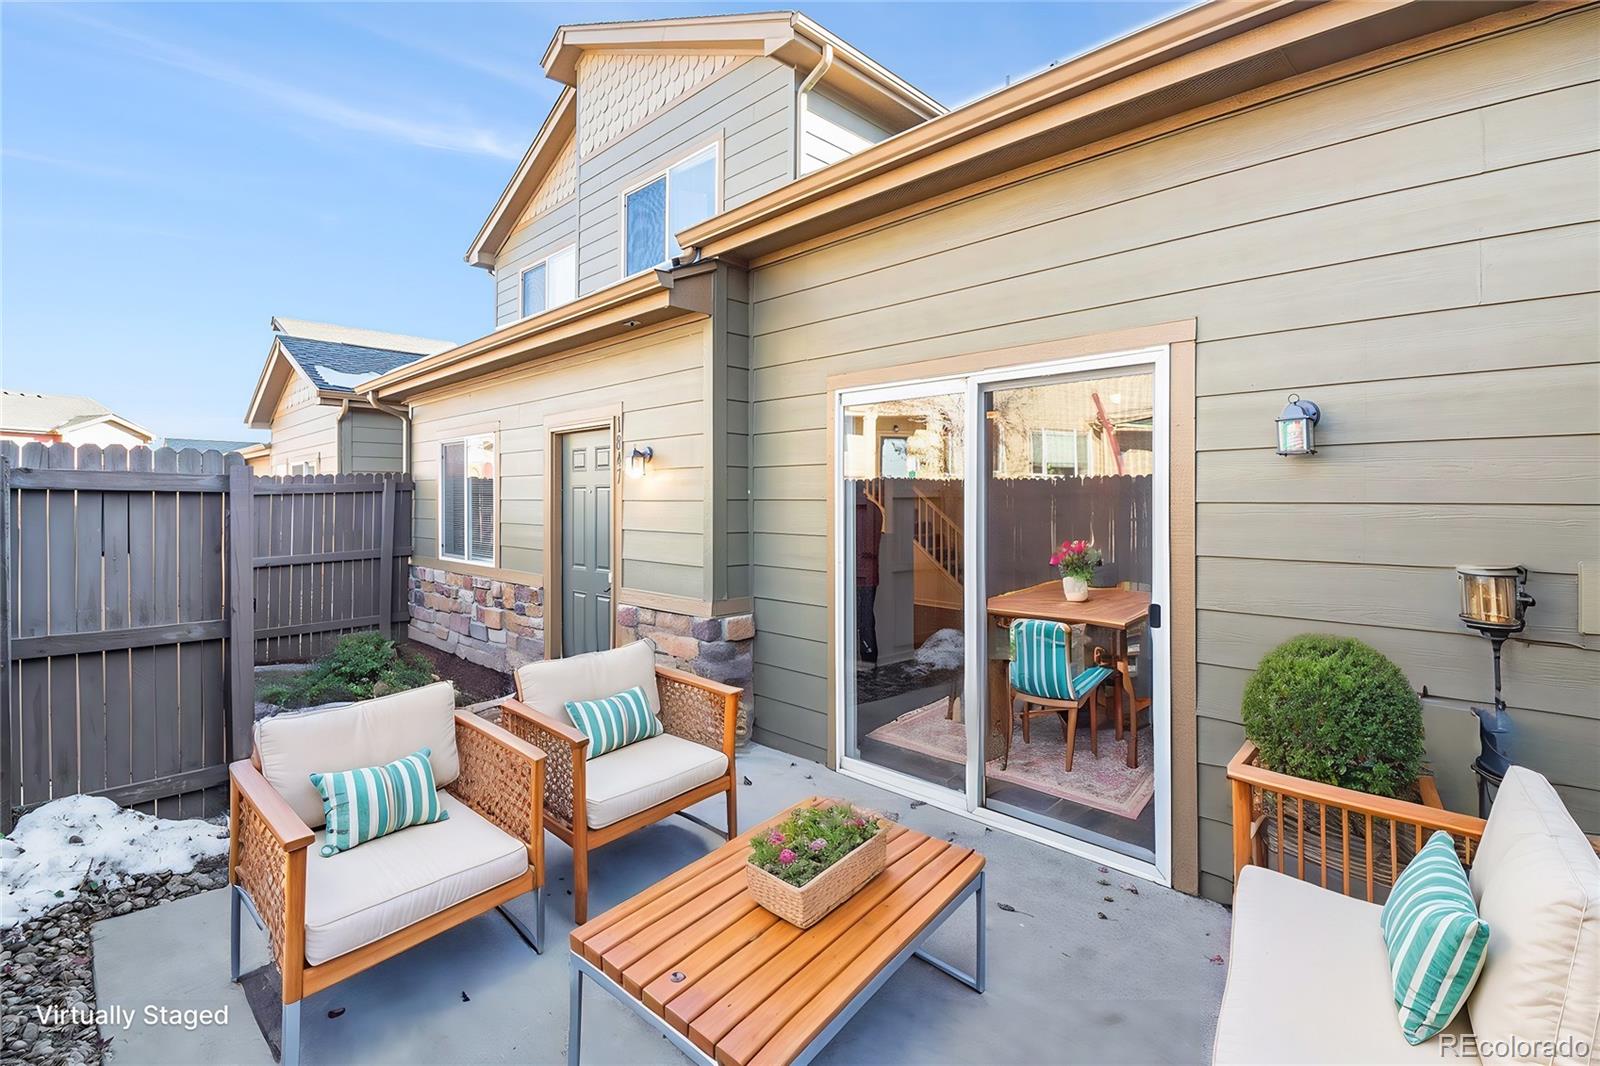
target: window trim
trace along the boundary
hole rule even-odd
[[[558,247],[543,257],[528,264],[517,271],[517,288],[518,315],[516,321],[521,321],[542,314],[577,299],[577,247],[574,243]],[[550,277],[548,265],[553,258],[569,251],[573,254],[573,272],[574,282],[572,298],[555,305],[550,300]],[[545,306],[542,310],[534,312],[527,311],[525,303],[525,274],[541,267],[545,267]]]
[[[436,481],[437,487],[435,545],[438,558],[445,561],[474,565],[498,567],[500,542],[498,534],[500,495],[500,457],[498,432],[490,430],[440,438],[436,441],[438,469]],[[472,557],[468,510],[470,503],[463,484],[464,520],[463,533],[463,553],[459,555],[448,554],[444,548],[444,449],[451,444],[461,444],[463,448],[463,462],[465,467],[466,452],[474,442],[489,441],[495,457],[495,472],[491,480],[492,519],[490,525],[490,550],[488,559]]]
[[[671,257],[663,246],[664,257],[661,262],[631,273],[627,272],[627,196],[661,179],[667,179],[663,207],[664,219],[671,219],[671,187],[670,172],[675,168],[692,161],[709,152],[713,161],[713,201],[712,218],[723,211],[723,142],[720,136],[707,142],[703,142],[665,163],[654,167],[647,173],[622,186],[618,194],[619,268],[622,281],[637,277],[670,263]],[[677,235],[669,231],[665,234],[668,241],[674,241]]]

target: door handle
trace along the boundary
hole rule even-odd
[[[1148,624],[1151,629],[1159,629],[1162,623],[1161,614],[1161,605],[1152,603],[1149,609]]]

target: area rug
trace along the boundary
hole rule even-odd
[[[1144,725],[1139,732],[1139,766],[1131,768],[1126,765],[1126,741],[1116,739],[1112,728],[1103,724],[1098,741],[1098,757],[1090,751],[1087,713],[1080,716],[1072,772],[1064,771],[1064,741],[1059,719],[1036,717],[1031,725],[1032,743],[1022,743],[1019,717],[1006,767],[1002,770],[998,756],[987,761],[986,779],[1017,785],[1129,819],[1137,818],[1154,796],[1151,729]],[[869,733],[867,738],[960,765],[965,762],[966,740],[964,723],[946,719],[947,701],[943,699],[906,713]]]

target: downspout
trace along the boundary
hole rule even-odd
[[[410,474],[411,442],[411,433],[412,427],[410,407],[402,408],[386,404],[378,399],[376,391],[369,391],[366,395],[366,400],[374,409],[398,419],[402,422],[402,473]]]
[[[805,117],[809,109],[809,94],[834,65],[834,50],[832,44],[824,42],[822,46],[821,58],[816,67],[811,70],[802,82],[797,93],[797,119],[795,132],[794,157],[794,178],[802,177],[803,140],[804,136]]]
[[[335,438],[336,450],[335,463],[336,467],[335,474],[344,473],[345,461],[345,451],[342,433],[342,425],[350,410],[350,400],[347,396],[341,402],[339,413],[336,417],[336,433]]]

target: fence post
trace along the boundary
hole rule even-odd
[[[0,453],[0,666],[5,670],[0,682],[0,832],[10,834],[14,824],[14,809],[18,800],[16,770],[13,761],[13,736],[15,731],[12,665],[10,650],[12,585],[11,580],[12,528],[10,477],[12,462],[9,452],[14,446],[8,444],[6,453]]]
[[[255,702],[254,660],[255,656],[253,494],[251,470],[237,454],[229,454],[229,475],[227,532],[228,544],[229,686],[228,719],[229,760],[245,759],[250,754]]]
[[[379,585],[380,632],[391,639],[394,634],[394,611],[393,598],[395,545],[396,478],[392,475],[385,475],[383,479],[380,536],[381,551]]]

